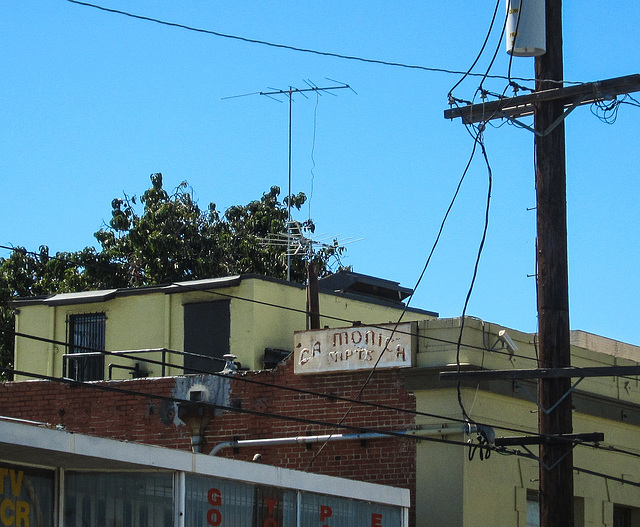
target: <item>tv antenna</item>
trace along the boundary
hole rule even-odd
[[[287,222],[286,232],[266,235],[268,236],[264,238],[258,238],[259,241],[268,246],[281,247],[285,248],[286,252],[289,257],[301,256],[310,260],[315,252],[317,248],[323,249],[340,248],[347,244],[362,240],[363,238],[356,239],[355,237],[340,239],[338,237],[343,235],[333,236],[329,236],[322,234],[319,238],[315,239],[305,235],[303,231],[303,225],[296,221]]]
[[[292,251],[300,250],[300,248],[291,242],[297,237],[299,238],[303,235],[299,232],[297,236],[292,230],[293,224],[291,213],[292,179],[292,106],[294,94],[300,94],[308,99],[306,94],[310,92],[315,92],[318,96],[327,93],[334,96],[333,91],[343,89],[349,89],[356,93],[350,85],[328,78],[326,80],[336,83],[336,85],[320,87],[309,80],[303,80],[308,88],[299,88],[291,86],[287,89],[277,89],[269,88],[270,91],[263,91],[221,98],[228,99],[254,95],[266,96],[279,102],[284,102],[277,97],[285,96],[288,100],[289,109],[288,116],[288,183],[287,206],[287,233],[286,237],[287,247],[287,280],[290,281],[291,277],[291,261]]]
[[[313,259],[316,248],[328,250],[334,249],[333,255],[340,262],[339,255],[344,245],[362,240],[351,237],[341,240],[337,238],[324,235],[320,238],[315,240],[304,234],[304,225],[298,222],[288,221],[286,228],[286,232],[271,234],[259,240],[265,245],[285,248],[288,262],[288,275],[290,271],[291,256],[301,256],[306,259],[307,281],[307,329],[320,329],[320,316],[318,282],[318,271]]]

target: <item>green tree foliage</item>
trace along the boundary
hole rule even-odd
[[[301,237],[314,232],[313,221],[287,223],[290,199],[291,210],[299,210],[307,199],[303,193],[279,199],[280,189],[274,186],[259,199],[244,205],[232,206],[221,215],[213,202],[203,211],[194,199],[192,190],[185,181],[169,194],[163,187],[162,174],[151,174],[151,187],[139,197],[125,195],[112,201],[111,219],[95,235],[101,249],[89,247],[77,252],[62,252],[50,257],[48,247],[42,245],[37,254],[17,247],[8,258],[0,258],[0,325],[4,329],[0,343],[0,366],[11,365],[14,338],[7,329],[13,328],[14,318],[10,305],[11,298],[44,295],[65,292],[150,285],[195,279],[251,273],[282,278],[287,278],[286,247],[268,241],[280,238],[288,230],[297,232]],[[312,263],[321,277],[330,274],[333,258],[338,259],[343,249],[335,243],[312,252],[304,249],[290,259],[291,280],[303,283],[306,279],[306,265]]]
[[[109,261],[118,265],[121,271],[113,285],[117,287],[149,285],[193,278],[219,276],[223,271],[221,260],[222,253],[218,238],[221,233],[219,217],[214,205],[210,203],[208,211],[202,211],[194,200],[187,183],[183,181],[171,195],[162,187],[162,174],[152,174],[152,186],[139,199],[134,196],[114,199],[112,203],[111,219],[107,225],[95,234],[104,254],[108,255]],[[141,213],[137,212],[138,201],[143,208]]]
[[[101,259],[91,247],[75,253],[59,253],[54,257],[50,257],[48,247],[41,246],[38,253],[29,253],[23,248],[16,248],[7,259],[0,259],[0,326],[3,330],[0,339],[0,366],[10,366],[12,362],[13,350],[14,313],[10,306],[10,300],[15,297],[26,297],[87,289],[93,285],[98,286],[103,285],[97,278],[94,264]],[[0,371],[0,379],[5,378]]]

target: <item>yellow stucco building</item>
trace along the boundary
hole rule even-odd
[[[260,370],[279,361],[291,351],[293,332],[306,329],[306,289],[298,284],[256,275],[244,275],[132,289],[106,290],[62,294],[15,301],[17,333],[26,334],[15,339],[15,370],[56,377],[63,376],[80,380],[125,379],[134,376],[160,376],[223,370],[225,354],[234,354],[243,369]],[[401,301],[411,292],[394,282],[343,271],[320,282],[319,297],[322,327],[348,326],[353,320],[368,324],[395,321],[406,308]],[[406,321],[436,317],[436,313],[409,307],[403,316]],[[18,380],[29,377],[17,375]]]
[[[328,370],[308,371],[315,356],[311,346],[299,349],[295,343],[306,327],[306,291],[294,284],[256,276],[239,276],[131,290],[99,291],[20,300],[14,304],[18,311],[16,332],[45,339],[37,340],[23,336],[16,338],[16,369],[54,377],[71,376],[80,380],[129,378],[136,375],[181,375],[185,372],[218,371],[226,365],[222,355],[233,354],[242,367],[257,370],[270,367],[292,351],[298,374],[334,373]],[[455,371],[536,369],[536,336],[472,318],[441,319],[429,311],[408,308],[402,318],[409,326],[408,340],[402,342],[401,388],[414,395],[416,407],[415,425],[425,440],[416,443],[414,515],[416,527],[532,527],[538,525],[537,509],[539,470],[536,447],[512,447],[487,453],[471,447],[477,443],[477,426],[488,426],[498,438],[537,435],[537,380],[500,379],[459,382],[441,379],[441,373]],[[604,433],[604,442],[578,445],[573,449],[575,527],[640,527],[640,382],[637,375],[579,378],[572,379],[573,429],[575,434]],[[357,322],[361,329],[337,331],[346,341],[366,346],[367,326],[375,328],[398,320],[405,309],[402,301],[410,292],[394,283],[352,274],[332,279],[320,289],[321,326],[340,329]],[[640,365],[640,348],[580,331],[572,331],[572,366],[579,368]],[[346,367],[338,372],[343,376],[358,353],[338,355]],[[84,355],[77,361],[72,355],[100,349],[110,351],[99,358]],[[89,361],[101,360],[102,370]],[[463,410],[470,418],[465,424]]]
[[[573,429],[575,434],[604,433],[602,445],[587,444],[574,447],[574,510],[576,527],[640,527],[640,383],[637,375],[580,378],[578,374],[572,381]],[[539,463],[528,454],[538,455],[538,447],[509,447],[502,456],[494,450],[489,459],[481,460],[478,451],[470,460],[470,451],[446,444],[418,443],[416,465],[419,498],[415,502],[419,526],[512,526],[525,527],[537,525]],[[416,393],[417,411],[440,416],[436,419],[418,415],[417,422],[426,427],[442,421],[441,416],[461,419],[462,413],[457,394],[457,381],[441,381],[440,372],[457,370],[458,361],[462,371],[536,369],[536,335],[506,329],[514,347],[504,345],[498,334],[506,328],[466,317],[459,357],[456,358],[461,318],[422,321],[418,325],[418,350],[416,367],[406,371],[405,388]],[[460,385],[461,403],[473,422],[491,425],[497,437],[535,436],[537,432],[537,382],[533,380],[462,381]],[[572,366],[578,368],[618,366],[639,366],[640,348],[580,331],[572,331]],[[469,436],[447,435],[447,439],[469,440]]]

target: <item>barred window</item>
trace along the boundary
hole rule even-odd
[[[87,353],[105,350],[105,327],[106,317],[105,313],[91,313],[70,315],[68,320],[69,344],[69,353],[73,354],[80,353]],[[104,376],[104,356],[93,356],[95,357],[70,358],[69,363],[69,374],[71,378],[81,381],[102,380]]]

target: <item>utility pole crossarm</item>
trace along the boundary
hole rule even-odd
[[[575,368],[530,369],[516,370],[494,370],[460,371],[440,372],[439,376],[441,381],[476,381],[499,380],[516,380],[562,378],[612,377],[640,375],[640,366],[613,366],[609,367]]]
[[[604,441],[604,433],[593,432],[595,433],[571,434],[566,434],[554,436],[529,436],[509,437],[495,438],[495,447],[519,446],[547,444],[567,444],[591,442],[596,443]]]
[[[515,118],[534,114],[534,104],[561,99],[566,109],[579,105],[589,104],[599,101],[612,99],[619,95],[640,91],[640,73],[626,76],[572,86],[554,88],[516,97],[504,98],[494,101],[447,109],[444,113],[444,117],[448,119],[461,118],[465,124],[471,124],[479,122],[486,122],[498,118]]]

